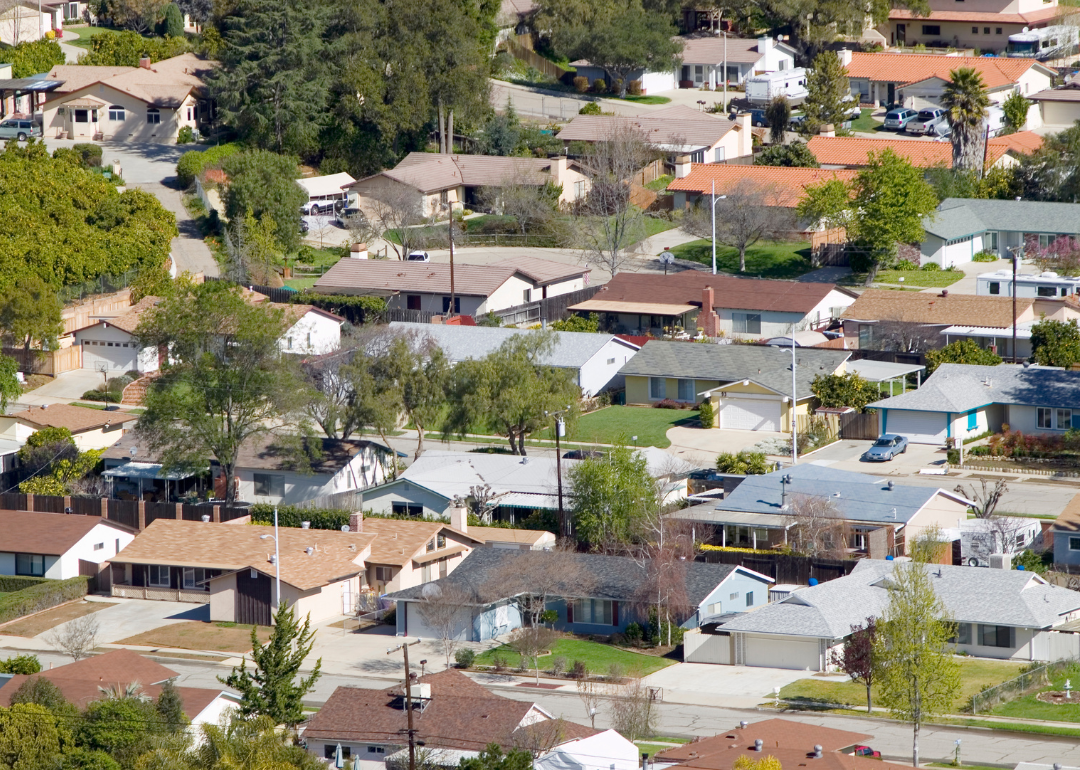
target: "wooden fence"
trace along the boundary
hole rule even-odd
[[[134,530],[141,530],[157,519],[201,521],[203,516],[209,516],[212,522],[227,522],[250,515],[250,508],[242,505],[231,506],[207,503],[194,505],[174,503],[161,503],[92,497],[29,495],[14,493],[0,494],[0,510],[26,511],[91,516],[98,516]]]
[[[82,367],[81,352],[81,347],[76,344],[56,350],[50,351],[31,350],[27,353],[23,348],[12,348],[4,347],[2,351],[4,355],[14,358],[18,363],[21,371],[28,373],[35,373],[53,376]]]
[[[854,560],[842,560],[824,559],[786,554],[750,553],[731,551],[705,551],[698,555],[697,561],[742,566],[773,578],[776,584],[787,584],[808,585],[811,578],[815,578],[819,582],[824,582],[850,574],[858,562]]]
[[[522,35],[508,38],[504,42],[507,51],[515,58],[525,63],[543,74],[560,81],[570,74],[569,70],[564,69],[542,56],[523,44],[522,38],[527,38],[531,45],[531,37],[527,35]]]
[[[515,325],[525,323],[551,322],[565,318],[568,314],[568,308],[573,305],[590,299],[600,290],[600,286],[590,286],[583,289],[496,311],[495,315],[506,325]]]
[[[839,415],[840,429],[840,438],[845,440],[856,439],[869,440],[876,439],[879,434],[879,421],[877,413],[862,413],[854,412]]]

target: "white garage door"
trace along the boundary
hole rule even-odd
[[[737,398],[723,398],[720,410],[719,427],[724,429],[778,431],[780,422],[780,402],[776,400]]]
[[[888,433],[904,435],[911,443],[928,444],[944,444],[946,433],[946,418],[944,414],[936,412],[922,412],[899,410],[888,410],[886,429]]]
[[[817,640],[807,640],[761,636],[747,636],[744,641],[745,645],[745,665],[789,669],[818,671],[820,666],[819,644]]]
[[[1041,102],[1042,107],[1043,119],[1044,124],[1069,126],[1080,117],[1080,109],[1075,102]]]
[[[117,371],[122,373],[137,368],[138,349],[135,342],[108,342],[96,340],[83,340],[82,351],[82,369],[100,371],[102,365],[107,365],[110,371]]]

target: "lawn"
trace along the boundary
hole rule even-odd
[[[746,251],[746,272],[738,272],[738,250],[717,244],[717,270],[746,277],[758,277],[784,279],[796,278],[812,270],[809,244],[805,242],[782,242],[761,241]],[[701,239],[673,247],[671,251],[677,258],[690,260],[711,266],[711,239]]]
[[[1076,705],[1055,705],[1041,702],[1036,699],[1036,692],[996,707],[989,712],[991,715],[1039,720],[1065,722],[1080,722],[1080,697],[1078,697]],[[1074,683],[1080,676],[1080,665],[1074,665],[1052,677],[1050,686],[1045,690],[1063,691],[1065,681],[1070,678]]]
[[[1018,675],[1022,664],[1009,662],[959,658],[961,669],[961,687],[948,713],[959,713],[970,697],[985,687],[1001,683]],[[865,707],[866,697],[865,687],[860,684],[848,681],[843,682],[827,681],[815,678],[805,678],[783,687],[780,694],[783,699],[847,704]],[[875,687],[873,691],[874,704],[879,705],[877,701],[879,694]]]
[[[318,275],[309,277],[288,279],[283,282],[285,286],[299,291],[305,289],[312,288],[319,279]]]
[[[600,643],[571,638],[562,638],[552,646],[551,654],[540,658],[539,662],[541,671],[550,669],[552,661],[558,657],[565,658],[565,664],[568,669],[577,661],[583,661],[590,672],[605,674],[613,664],[621,667],[623,673],[644,676],[676,663],[672,659],[632,652]],[[514,669],[520,665],[520,656],[508,645],[503,645],[476,656],[475,665],[494,665],[494,654],[498,653],[504,656],[508,665]]]
[[[70,40],[66,34],[64,38],[61,38],[62,42],[88,50],[91,50],[93,46],[93,39],[99,36],[106,35],[115,35],[120,34],[120,30],[115,30],[110,28],[98,26],[84,26],[72,28],[69,31],[79,36],[77,40]]]
[[[851,121],[851,130],[864,132],[877,131],[884,124],[880,121],[876,120],[871,117],[873,110],[869,108],[863,108],[861,112],[861,116],[856,120]]]
[[[123,640],[116,643],[131,645],[238,653],[245,653],[251,650],[251,626],[239,625],[228,623],[214,623],[193,621],[167,625]],[[257,627],[258,638],[263,644],[268,640],[272,631],[271,627]]]
[[[20,619],[0,627],[0,634],[31,638],[47,631],[60,624],[114,606],[110,603],[98,602],[77,601],[68,603],[34,615]]]
[[[626,95],[622,100],[640,104],[657,105],[670,103],[671,99],[667,97],[652,95]],[[613,98],[618,99],[619,97],[613,95],[607,98]]]
[[[915,286],[927,288],[947,287],[958,281],[964,277],[964,273],[960,271],[891,270],[881,270],[876,276],[875,283],[882,283],[897,284],[901,283],[900,278],[904,279],[902,283],[906,286]]]
[[[657,234],[677,227],[677,223],[672,221],[650,216],[644,217],[645,235],[646,238],[651,237]]]
[[[292,260],[293,265],[302,269],[306,267],[313,267],[332,266],[342,259],[343,252],[341,247],[331,247],[321,248],[303,244],[299,249],[296,255]]]
[[[673,175],[665,174],[650,182],[645,185],[645,187],[650,190],[658,192],[663,192],[674,179]]]
[[[610,444],[622,442],[639,446],[652,446],[662,448],[670,446],[666,433],[672,426],[697,419],[697,413],[693,411],[634,406],[610,406],[580,417],[569,436],[570,441]],[[538,439],[552,439],[547,430],[534,435]]]

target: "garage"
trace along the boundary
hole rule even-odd
[[[724,397],[721,401],[719,412],[719,428],[726,429],[758,431],[778,431],[781,419],[781,400],[773,398],[764,398],[758,399],[742,397]]]
[[[1044,125],[1052,125],[1071,126],[1080,116],[1080,97],[1072,90],[1042,92],[1034,96],[1040,105],[1042,114],[1042,121]]]
[[[925,412],[905,410],[890,410],[886,410],[885,425],[885,432],[902,435],[908,438],[909,442],[923,444],[943,444],[945,440],[947,423],[946,416],[940,412]]]
[[[82,368],[97,371],[107,368],[110,372],[115,371],[121,373],[138,368],[138,347],[134,341],[124,342],[118,342],[99,340],[83,339],[81,343],[82,347]]]
[[[820,670],[819,640],[791,637],[744,635],[744,665],[751,666],[816,671]]]

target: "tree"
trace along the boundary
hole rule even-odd
[[[36,655],[30,654],[24,654],[7,658],[6,660],[0,661],[0,673],[10,674],[29,675],[37,673],[41,671],[41,664]]]
[[[371,198],[369,222],[375,237],[381,237],[389,231],[393,231],[396,239],[384,239],[395,252],[398,258],[402,260],[412,251],[422,248],[425,237],[421,228],[416,227],[425,221],[421,197],[418,191],[405,185],[393,185],[376,190]]]
[[[26,274],[17,277],[13,286],[0,297],[0,327],[8,344],[23,348],[22,365],[32,371],[34,356],[41,354],[37,351],[31,355],[31,347],[36,344],[41,350],[56,349],[59,336],[63,331],[61,316],[62,305],[53,287],[48,286],[38,275]]]
[[[260,642],[254,626],[251,633],[253,670],[248,672],[246,656],[239,667],[234,667],[230,676],[217,678],[241,694],[240,712],[246,717],[268,715],[275,724],[283,724],[292,729],[303,720],[303,697],[313,689],[321,674],[321,658],[317,660],[309,676],[296,681],[300,668],[311,651],[315,632],[310,627],[310,616],[301,625],[297,622],[294,610],[283,602],[275,614],[273,631],[269,640],[265,645]]]
[[[470,597],[462,590],[453,584],[446,581],[437,581],[426,584],[421,591],[423,601],[418,603],[418,610],[426,626],[434,632],[445,657],[447,669],[451,668],[451,659],[462,635],[468,628],[470,621],[468,606]]]
[[[780,146],[784,144],[786,132],[791,116],[791,108],[785,95],[773,97],[765,111],[765,117],[770,129],[770,141],[775,145]],[[762,163],[759,165],[786,165],[777,163]],[[758,165],[758,161],[755,157],[755,165]]]
[[[538,180],[525,169],[519,169],[505,179],[497,186],[482,188],[481,201],[485,209],[507,216],[513,217],[522,236],[542,234],[552,229],[559,207],[563,186],[546,182],[538,185]]]
[[[356,395],[351,380],[346,374],[349,364],[358,353],[356,349],[338,350],[326,356],[306,360],[302,365],[309,386],[304,408],[306,414],[318,424],[328,438],[348,439],[358,427],[354,421],[357,412],[351,408]]]
[[[953,658],[950,640],[956,632],[944,605],[935,593],[927,565],[912,563],[896,563],[888,583],[888,603],[877,629],[875,651],[881,700],[894,718],[911,723],[913,727],[913,765],[919,766],[919,742],[921,723],[936,714],[949,713],[960,684],[960,666]]]
[[[992,486],[988,484],[986,479],[981,479],[981,487],[971,486],[967,488],[959,484],[954,491],[959,495],[975,504],[969,507],[978,519],[989,519],[993,517],[1001,498],[1008,490],[1007,485],[1003,479],[996,480]]]
[[[739,271],[746,272],[746,251],[760,240],[777,238],[795,229],[794,218],[787,213],[789,209],[776,207],[777,190],[768,184],[744,178],[726,192],[725,197],[716,199],[715,224],[715,237],[717,242],[735,249],[739,252]],[[709,210],[710,200],[703,196],[701,202],[684,216],[683,229],[704,238],[710,238],[714,232],[713,217]]]
[[[1080,126],[1074,125],[1056,134],[1047,135],[1039,149],[1021,159],[1016,171],[1016,189],[1011,192],[1028,200],[1044,201],[1077,202],[1080,198]]]
[[[512,633],[509,644],[521,657],[522,661],[531,660],[533,664],[536,684],[539,685],[539,656],[545,651],[549,651],[552,645],[560,638],[560,634],[548,626],[541,624],[536,624],[517,629]]]
[[[159,717],[152,700],[139,696],[124,696],[115,698],[101,698],[90,703],[87,707],[82,718],[73,729],[76,744],[85,749],[107,752],[124,767],[130,767],[140,755],[151,748],[155,736],[162,733]]]
[[[248,216],[260,220],[267,216],[274,224],[273,239],[287,252],[295,251],[299,243],[300,208],[307,201],[307,195],[295,181],[299,175],[298,161],[296,157],[279,155],[263,150],[253,150],[232,155],[223,161],[223,169],[230,179],[224,197],[226,216],[232,221]],[[248,237],[255,237],[253,232]]]
[[[277,224],[267,213],[257,219],[249,208],[247,213],[230,222],[224,233],[224,239],[229,261],[227,276],[232,280],[242,285],[254,284],[263,285],[273,285],[278,278],[275,268],[284,263],[285,255],[276,237]]]
[[[58,711],[68,703],[58,686],[45,677],[35,676],[29,676],[12,695],[10,701],[12,705],[23,703],[39,705],[54,713]]]
[[[213,11],[213,5],[212,0],[175,0],[181,12],[191,17],[194,21],[201,22],[206,22],[211,18]]]
[[[952,541],[947,539],[939,526],[935,524],[924,528],[908,541],[907,546],[908,554],[914,562],[925,564],[932,564],[951,563],[951,555]]]
[[[12,65],[12,77],[17,78],[23,78],[49,71],[55,66],[65,63],[66,57],[60,46],[56,41],[43,38],[39,40],[19,42],[5,52],[5,57]]]
[[[99,629],[98,620],[91,614],[74,619],[52,630],[46,638],[48,642],[59,650],[71,656],[73,660],[78,661],[89,656],[96,646],[96,640]]]
[[[19,369],[19,364],[14,359],[7,356],[0,355],[0,413],[5,412],[9,403],[18,399],[23,392],[17,376]]]
[[[664,517],[659,504],[651,507],[644,519],[633,556],[645,569],[645,577],[638,586],[637,601],[642,608],[654,608],[658,636],[663,637],[666,629],[666,645],[671,646],[673,642],[673,628],[695,610],[689,595],[687,579],[688,564],[693,562],[697,553],[693,524],[683,519]],[[662,502],[661,494],[657,493],[657,504]]]
[[[8,708],[0,708],[0,767],[16,770],[34,770],[52,766],[60,752],[60,736],[55,717],[44,707],[34,704],[19,703]]]
[[[35,474],[61,459],[74,459],[79,454],[71,433],[69,429],[62,427],[46,427],[32,433],[18,452],[19,461],[22,468],[27,474]]]
[[[984,170],[984,144],[986,140],[985,122],[990,101],[981,75],[973,68],[962,67],[951,72],[948,81],[944,85],[941,103],[946,110],[947,118],[952,129],[953,167],[981,176]]]
[[[602,458],[587,458],[573,463],[565,477],[572,491],[571,509],[574,523],[574,534],[580,542],[591,550],[605,550],[632,543],[660,505],[655,481],[649,472],[647,460],[644,454],[624,445],[616,445]]]
[[[866,381],[856,372],[841,374],[816,375],[811,385],[811,390],[824,407],[852,407],[863,413],[867,404],[880,398],[880,392],[876,386]]]
[[[175,37],[182,37],[184,34],[184,21],[183,14],[176,2],[170,2],[164,9],[163,18],[161,24],[161,31],[164,36]]]
[[[77,748],[71,751],[65,751],[63,755],[62,766],[66,770],[122,770],[122,766],[105,751],[82,748]]]
[[[145,315],[136,331],[140,346],[169,351],[160,376],[153,381],[146,395],[146,412],[139,420],[137,431],[171,468],[203,465],[210,455],[217,459],[225,476],[227,500],[236,500],[235,471],[239,451],[248,442],[270,433],[274,423],[300,403],[304,391],[294,364],[280,354],[279,341],[287,326],[283,310],[266,303],[250,303],[241,289],[222,281],[182,286],[174,297],[167,298]]]
[[[418,459],[424,450],[424,434],[441,415],[447,402],[447,388],[451,370],[450,363],[442,349],[428,336],[405,335],[397,337],[384,352],[373,360],[370,371],[377,389],[385,397],[393,393],[401,410],[418,431],[418,441],[414,459]]]
[[[768,462],[766,455],[762,452],[755,452],[741,449],[738,453],[722,453],[718,455],[715,464],[718,472],[745,475],[762,475],[768,473],[772,470],[772,464]]]
[[[501,748],[495,743],[491,743],[476,757],[469,757],[461,759],[458,767],[462,770],[530,770],[533,765],[533,756],[527,751],[514,749],[504,754]]]
[[[516,112],[513,107],[512,101],[508,100],[505,110],[501,113],[496,112],[488,120],[482,130],[477,148],[485,155],[508,156],[514,154],[519,142],[521,127]]]
[[[552,552],[536,551],[526,551],[504,559],[480,589],[481,596],[509,596],[520,613],[527,626],[539,626],[555,619],[548,608],[549,602],[556,598],[572,592],[576,595],[585,594],[595,586],[595,578],[582,564],[574,552],[558,548]]]
[[[147,34],[156,26],[164,11],[167,0],[107,0],[108,14],[115,23],[141,35]]]
[[[628,739],[634,741],[645,739],[655,734],[656,711],[648,688],[641,678],[633,677],[621,684],[612,687],[609,703],[612,727]]]
[[[1042,320],[1031,327],[1031,337],[1032,357],[1037,364],[1047,366],[1068,367],[1080,360],[1080,330],[1075,319],[1068,321]]]
[[[963,339],[951,343],[939,349],[929,350],[925,352],[927,370],[925,375],[930,376],[941,364],[950,363],[991,366],[996,366],[1002,362],[1001,357],[989,349],[980,347],[975,341],[968,339]]]
[[[804,190],[804,195],[797,205],[796,210],[798,218],[807,221],[810,226],[815,228],[820,227],[829,230],[837,228],[846,228],[852,221],[852,189],[841,179],[832,179],[816,185],[807,186]]]
[[[559,320],[555,321],[551,324],[551,328],[556,331],[595,333],[599,331],[600,320],[598,314],[594,313],[589,313],[587,317],[582,315],[571,315]]]
[[[845,638],[840,650],[834,650],[831,654],[831,663],[850,677],[851,681],[861,683],[866,689],[867,713],[872,713],[872,699],[871,692],[877,671],[874,658],[874,651],[877,628],[875,618],[869,615],[863,624],[851,624],[851,633]]]
[[[754,165],[765,166],[815,168],[819,167],[818,161],[806,143],[797,141],[790,144],[775,144],[754,155]]]
[[[1014,91],[1002,104],[1006,124],[1010,133],[1022,130],[1027,121],[1028,115],[1032,102],[1024,97],[1019,91]]]
[[[183,709],[183,703],[173,683],[174,679],[169,679],[163,684],[155,705],[156,710],[166,733],[178,733],[184,731],[189,723]]]
[[[595,722],[596,714],[605,697],[604,688],[594,679],[588,676],[587,671],[585,675],[577,679],[576,686],[578,695],[590,717],[591,727],[595,729]]]
[[[852,103],[850,87],[846,70],[835,51],[824,50],[814,58],[812,68],[808,76],[806,85],[808,93],[803,106],[805,117],[800,129],[807,134],[816,134],[823,125],[840,126],[846,119]]]
[[[54,461],[48,475],[38,475],[19,483],[19,491],[25,494],[64,496],[72,494],[78,484],[97,466],[104,451],[103,449],[79,452],[72,458],[65,457]],[[88,615],[87,620],[91,619]]]
[[[792,495],[789,503],[788,526],[788,543],[794,553],[820,558],[845,558],[847,545],[847,524],[840,512],[829,498],[810,495]]]
[[[145,37],[137,31],[125,31],[113,34],[95,36],[92,40],[90,51],[80,56],[79,64],[99,66],[123,66],[138,67],[140,58],[149,58],[152,63],[164,60],[191,50],[191,45],[185,36],[162,38]],[[165,0],[153,0],[160,5],[164,5]]]
[[[1043,271],[1052,271],[1064,276],[1075,276],[1080,274],[1080,239],[1067,236],[1060,236],[1045,247],[1039,246],[1037,238],[1031,237],[1025,245],[1025,258],[1030,259]]]

